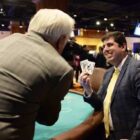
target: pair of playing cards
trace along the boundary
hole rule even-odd
[[[85,72],[91,75],[93,72],[95,64],[95,62],[88,61],[88,59],[82,61],[80,61],[80,65],[83,73],[84,72]]]

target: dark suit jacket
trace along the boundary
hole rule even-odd
[[[39,36],[33,33],[28,34],[14,34],[0,41],[0,140],[32,140],[34,132],[35,121],[45,125],[52,125],[57,121],[61,105],[60,101],[63,100],[64,95],[66,94],[70,86],[73,75],[73,71],[71,67],[67,63],[57,52],[50,44],[45,41]]]
[[[122,138],[126,138],[130,140],[140,140],[140,62],[129,56],[128,57],[123,66],[113,92],[110,110],[111,110],[111,114],[115,133],[116,139],[116,140],[120,140]],[[98,110],[102,109],[103,105],[103,101],[106,95],[107,88],[110,80],[114,71],[113,67],[108,70],[104,76],[104,79],[102,84],[97,94],[93,94],[90,98],[85,98],[85,101],[89,103],[97,110]]]

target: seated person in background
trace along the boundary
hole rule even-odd
[[[99,52],[97,54],[95,61],[95,66],[98,67],[106,68],[106,60],[103,53],[103,48],[101,47],[99,47]]]
[[[44,125],[53,125],[57,121],[61,107],[61,102],[68,91],[73,77],[73,70],[64,59],[60,56],[74,26],[74,20],[70,16],[63,12],[59,10],[55,9],[40,9],[34,16],[31,20],[29,24],[28,32],[26,34],[22,34],[16,33],[10,36],[0,40],[0,81],[0,140],[32,140],[34,135],[35,121],[36,121]]]
[[[78,79],[81,72],[80,61],[80,55],[74,55],[74,65],[75,77],[77,83],[78,81]]]
[[[103,53],[108,63],[110,63],[114,66],[107,70],[107,71],[104,76],[104,78],[101,86],[97,93],[91,88],[89,75],[86,73],[82,73],[80,77],[80,79],[81,83],[85,90],[85,95],[84,100],[90,104],[98,111],[103,110],[104,112],[104,119],[103,119],[105,127],[106,137],[107,140],[119,140],[123,139],[136,140],[140,140],[140,61],[135,60],[135,59],[128,55],[127,47],[127,43],[124,35],[120,32],[110,32],[112,33],[107,33],[102,39],[104,45],[103,49]]]

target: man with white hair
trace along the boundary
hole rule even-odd
[[[64,59],[60,55],[62,52],[72,30],[74,26],[74,20],[70,16],[63,12],[59,10],[55,9],[40,9],[34,16],[31,20],[29,24],[28,32],[25,34],[16,33],[10,36],[0,40],[0,81],[0,140],[32,140],[34,135],[35,121],[45,125],[53,125],[57,121],[61,107],[61,102],[68,91],[73,77],[73,70]]]

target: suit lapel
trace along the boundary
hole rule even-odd
[[[104,83],[105,83],[103,87],[103,93],[102,91],[103,95],[102,94],[103,101],[107,93],[107,89],[112,76],[114,71],[114,67],[112,67],[108,72],[105,79]]]
[[[125,62],[123,66],[122,67],[120,74],[116,83],[115,86],[112,96],[112,103],[114,99],[117,92],[116,92],[119,86],[124,75],[126,70],[131,58],[129,55]]]

